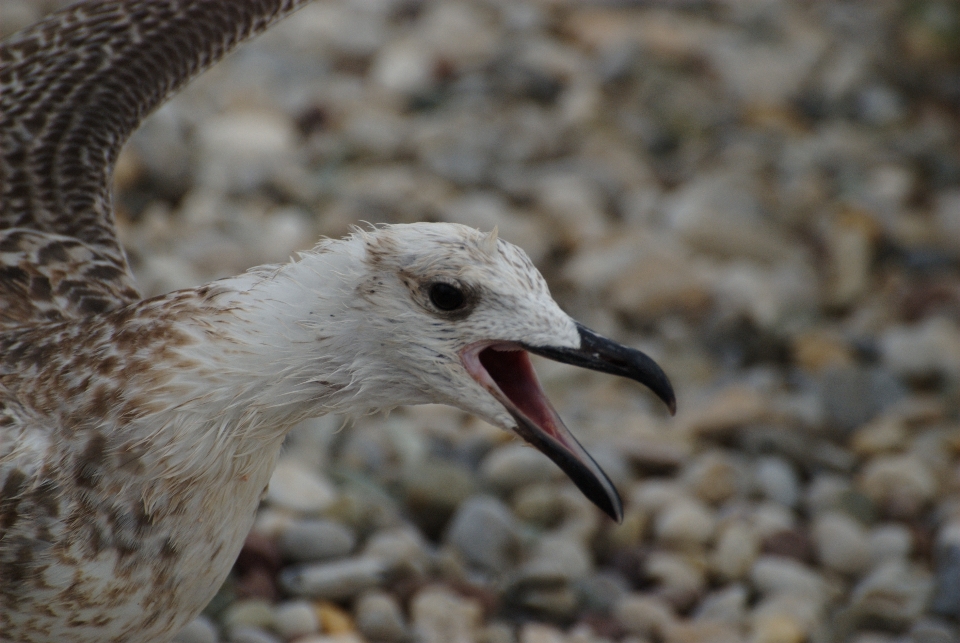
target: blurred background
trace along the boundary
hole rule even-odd
[[[616,482],[627,507],[621,526],[602,516],[546,458],[498,430],[447,407],[419,407],[367,418],[322,417],[295,430],[238,566],[214,602],[177,640],[193,643],[361,642],[486,643],[736,643],[946,643],[960,640],[960,8],[956,1],[600,0],[338,0],[314,3],[212,69],[149,119],[126,148],[115,171],[120,232],[144,293],[154,295],[278,261],[363,222],[451,221],[491,230],[528,251],[565,309],[590,327],[654,355],[678,388],[679,414],[672,419],[641,386],[539,360],[536,368],[562,417]],[[65,2],[0,0],[0,32],[5,36]]]

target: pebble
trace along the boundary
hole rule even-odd
[[[549,625],[541,623],[524,623],[519,630],[518,643],[566,643],[567,639],[559,628]]]
[[[877,503],[890,517],[905,518],[914,517],[937,493],[937,482],[929,468],[921,459],[909,454],[898,454],[873,458],[868,462],[859,476],[858,485],[861,491]]]
[[[909,640],[913,643],[954,643],[960,638],[960,634],[956,625],[936,618],[927,617],[920,619],[911,626],[908,634]]]
[[[755,466],[755,480],[762,494],[771,500],[787,507],[795,507],[800,497],[800,487],[797,475],[793,467],[780,457],[768,456],[759,459]]]
[[[451,462],[437,458],[433,458],[405,469],[403,475],[403,483],[407,509],[418,526],[428,535],[435,536],[440,533],[458,506],[476,491],[475,479],[469,471]]]
[[[871,557],[874,564],[880,563],[889,559],[907,559],[913,551],[913,536],[909,528],[899,523],[889,523],[876,526],[870,531],[868,544],[870,549]]]
[[[960,329],[954,321],[945,317],[936,316],[911,326],[895,326],[888,329],[880,339],[880,348],[884,361],[893,371],[906,376],[918,376],[940,375],[956,376],[960,372]]]
[[[621,575],[611,572],[598,572],[576,581],[575,589],[579,596],[579,602],[588,610],[603,613],[609,613],[617,603],[629,590],[628,582]]]
[[[312,635],[298,639],[295,643],[366,643],[357,633],[342,633],[333,635]]]
[[[430,554],[422,535],[411,527],[399,527],[380,531],[370,536],[363,551],[364,557],[381,561],[386,568],[392,570],[403,570],[420,575],[425,574],[430,564]]]
[[[461,505],[452,519],[446,538],[447,542],[460,552],[468,564],[474,565],[486,570],[497,572],[503,571],[517,556],[519,544],[516,523],[508,507],[500,500],[491,496],[473,496]]]
[[[243,625],[238,625],[228,630],[228,635],[227,640],[231,643],[281,643],[280,639],[265,630],[256,627]]]
[[[655,479],[640,482],[631,490],[630,499],[630,504],[643,512],[655,514],[685,498],[687,494],[681,485],[671,480],[659,480]]]
[[[421,590],[413,597],[410,608],[414,630],[419,641],[423,643],[475,643],[482,613],[481,605],[475,600],[464,598],[441,586],[428,586]]]
[[[383,560],[368,556],[341,560],[333,562],[311,564],[285,568],[279,575],[279,585],[291,595],[338,600],[352,597],[367,589],[381,585],[388,567]]]
[[[818,516],[814,523],[812,531],[819,561],[825,566],[840,573],[855,575],[864,571],[871,565],[871,554],[870,543],[866,530],[855,520],[848,515],[840,512],[830,512]]]
[[[895,627],[900,627],[915,621],[928,606],[934,586],[930,573],[922,568],[906,561],[893,559],[886,561],[875,568],[853,587],[850,598],[851,611],[860,619],[875,619]]]
[[[353,633],[356,629],[352,620],[348,612],[338,605],[328,601],[320,601],[316,603],[316,613],[320,623],[321,628],[324,632],[332,634],[344,634]]]
[[[628,633],[651,638],[659,638],[663,637],[667,629],[677,621],[677,617],[669,603],[661,598],[647,594],[630,594],[621,599],[614,608],[614,613],[618,621]]]
[[[884,368],[854,365],[849,367],[834,368],[826,371],[820,381],[820,392],[827,425],[834,428],[843,436],[867,422],[902,399],[906,392],[903,384],[891,371]]]
[[[364,636],[372,640],[393,642],[405,640],[409,635],[402,608],[394,596],[385,592],[375,590],[362,594],[357,601],[354,610],[357,627]]]
[[[511,491],[532,483],[561,479],[562,473],[556,465],[540,452],[524,444],[507,444],[492,451],[481,464],[480,473],[487,482],[496,488],[506,491]]]
[[[264,628],[271,628],[274,622],[274,613],[270,602],[258,599],[237,601],[231,605],[222,616],[222,622],[229,631],[233,628],[244,626]]]
[[[173,639],[174,643],[217,643],[219,639],[217,628],[211,620],[205,616],[202,615],[197,617],[186,625]]]
[[[905,445],[908,436],[906,426],[901,418],[887,414],[879,417],[856,431],[851,438],[851,446],[855,453],[865,457],[870,457],[899,450]]]
[[[518,571],[515,582],[520,585],[549,586],[568,583],[584,577],[593,570],[593,562],[589,550],[579,541],[562,534],[544,536],[538,541],[530,558]]]
[[[320,475],[292,458],[284,458],[279,461],[271,477],[265,500],[270,504],[304,514],[314,514],[322,512],[327,509],[335,502],[337,495],[333,486]]]
[[[795,620],[788,615],[774,614],[773,615],[754,618],[753,635],[751,640],[757,643],[801,643],[807,640],[807,635]]]
[[[953,544],[939,546],[936,551],[935,564],[936,585],[931,602],[932,610],[939,615],[957,618],[960,614],[960,546]]]
[[[260,187],[267,182],[274,171],[290,158],[296,138],[290,120],[279,114],[269,111],[251,110],[222,114],[211,118],[198,129],[200,136],[199,143],[201,158],[198,180],[201,185],[221,192],[232,191],[249,191]]]
[[[312,604],[304,601],[290,601],[276,606],[273,623],[273,629],[285,640],[290,640],[318,632],[320,625],[316,610]]]
[[[826,595],[826,585],[820,574],[809,567],[793,559],[775,556],[764,555],[758,558],[751,569],[750,576],[751,581],[758,591],[765,595],[784,593],[806,596],[819,599]]]
[[[563,516],[564,506],[562,497],[556,485],[552,484],[530,484],[518,490],[514,495],[511,505],[514,515],[520,520],[543,527],[551,527],[557,524]]]
[[[428,90],[434,82],[433,69],[433,57],[427,48],[417,40],[412,38],[404,38],[397,40],[381,49],[372,65],[371,76],[374,82],[387,89],[401,93],[412,94]]]
[[[658,551],[653,553],[646,559],[645,570],[649,577],[657,582],[660,594],[673,604],[681,608],[690,606],[699,598],[706,585],[705,566],[698,561],[681,555],[668,552]]]
[[[814,515],[828,511],[838,509],[842,506],[845,496],[850,493],[852,486],[850,479],[831,473],[822,473],[815,476],[806,488],[804,499],[805,506],[810,513]]]
[[[743,483],[742,479],[743,475],[740,468],[728,454],[718,451],[709,451],[696,457],[685,466],[682,475],[684,481],[695,495],[705,502],[712,504],[719,504],[729,499],[741,491]]]
[[[305,520],[291,523],[280,533],[277,541],[280,552],[285,559],[296,562],[313,562],[346,556],[354,549],[356,538],[352,530],[337,522],[326,520]]]
[[[748,590],[742,583],[734,583],[706,595],[696,610],[693,616],[695,620],[724,623],[736,627],[741,627],[746,616],[747,610]]]
[[[701,502],[691,499],[685,499],[663,509],[656,518],[655,525],[655,531],[658,538],[663,542],[684,544],[703,545],[713,538],[716,520],[711,510]]]
[[[754,508],[751,515],[751,521],[761,540],[765,540],[778,533],[795,529],[797,525],[797,519],[793,512],[782,504],[771,502],[764,502]]]
[[[710,554],[710,562],[711,570],[724,580],[738,580],[746,577],[760,553],[760,539],[755,528],[742,521],[734,521],[721,528],[714,550]]]

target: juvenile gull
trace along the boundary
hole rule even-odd
[[[454,224],[410,224],[357,231],[343,240],[325,240],[287,265],[258,267],[242,275],[142,301],[115,233],[109,185],[116,154],[143,117],[197,73],[301,3],[290,0],[116,0],[75,5],[14,36],[0,46],[0,641],[165,643],[204,607],[224,580],[251,525],[288,430],[302,419],[332,412],[359,414],[410,404],[446,403],[518,434],[553,459],[594,503],[617,520],[623,511],[615,488],[561,422],[538,384],[527,353],[634,379],[649,386],[673,411],[674,395],[666,376],[649,357],[592,333],[562,312],[524,251],[489,234]]]

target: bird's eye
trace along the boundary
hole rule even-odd
[[[446,311],[453,311],[459,309],[464,305],[466,298],[462,290],[454,285],[442,282],[438,282],[430,286],[429,293],[430,300],[439,310]]]

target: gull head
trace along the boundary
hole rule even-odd
[[[523,250],[497,237],[496,231],[484,233],[462,225],[438,223],[387,226],[357,232],[345,241],[354,260],[342,267],[328,264],[323,272],[333,269],[341,277],[341,337],[352,336],[352,379],[368,383],[365,398],[373,397],[381,407],[398,404],[443,403],[476,415],[501,428],[512,431],[553,460],[594,503],[617,521],[622,517],[622,505],[614,485],[562,422],[541,388],[528,354],[632,379],[649,387],[674,412],[675,398],[669,380],[657,364],[644,353],[601,337],[575,321],[555,303],[543,278]],[[332,255],[321,247],[315,257],[321,260]]]

